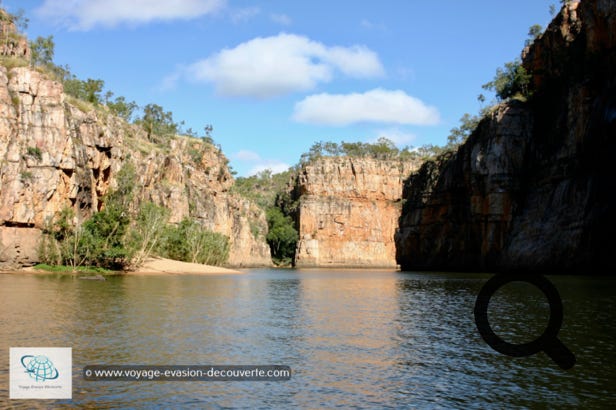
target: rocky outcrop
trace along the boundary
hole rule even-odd
[[[135,184],[139,201],[151,200],[172,210],[172,222],[178,222],[185,217],[195,218],[205,226],[230,238],[231,248],[229,264],[235,266],[271,265],[269,249],[265,241],[267,226],[263,212],[250,202],[228,192],[233,182],[224,155],[212,145],[197,139],[177,137],[156,144],[149,141],[143,131],[112,115],[102,107],[95,108],[65,96],[61,84],[28,67],[6,68],[0,66],[0,264],[9,267],[36,263],[38,242],[41,230],[65,207],[72,207],[82,219],[104,207],[104,195],[115,186],[118,171],[130,161],[137,170]]]
[[[295,266],[302,267],[396,267],[393,237],[401,207],[402,181],[417,167],[397,160],[377,160],[369,158],[335,157],[325,157],[303,166],[300,171],[295,184],[295,196],[299,201],[296,219],[300,238],[298,244],[295,259]]]
[[[616,246],[614,231],[616,224],[614,191],[616,187],[612,169],[616,159],[616,14],[616,2],[605,0],[569,3],[536,42],[523,52],[523,66],[533,74],[530,88],[534,93],[527,103],[512,101],[499,106],[481,122],[477,129],[456,153],[438,162],[427,163],[406,182],[404,190],[405,205],[396,237],[397,260],[404,270],[513,270],[599,274],[616,267],[612,253]]]
[[[213,231],[222,233],[232,239],[228,265],[238,267],[271,265],[270,249],[265,240],[267,232],[267,223],[263,210],[250,201],[237,195],[231,194],[230,190],[234,182],[228,168],[226,159],[219,149],[210,144],[191,138],[177,138],[170,142],[170,152],[150,151],[145,155],[139,151],[133,153],[138,169],[138,185],[142,200],[150,200],[171,210],[170,222],[176,223],[187,217],[197,220],[200,224]]]
[[[15,27],[14,17],[0,8],[0,56],[13,57],[19,57],[26,61],[30,61],[30,47],[28,43],[28,39],[17,32],[17,27]]]

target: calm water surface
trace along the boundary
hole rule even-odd
[[[578,364],[570,371],[561,371],[544,353],[516,359],[498,354],[483,342],[472,319],[476,295],[490,275],[345,271],[252,270],[241,276],[141,276],[117,277],[102,281],[86,281],[68,277],[0,274],[0,407],[23,408],[65,407],[70,408],[322,408],[611,408],[616,402],[616,280],[575,277],[551,277],[563,299],[565,318],[559,337],[577,356]],[[80,377],[83,366],[91,364],[196,364],[209,365],[274,364],[289,365],[294,372],[290,382],[87,382]],[[73,399],[54,401],[9,401],[8,396],[8,349],[12,346],[73,347]],[[491,299],[489,314],[494,329],[508,341],[519,343],[532,340],[544,327],[550,312],[542,294],[527,284],[508,284]]]

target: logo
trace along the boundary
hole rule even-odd
[[[544,276],[537,274],[521,274],[517,275],[509,274],[497,274],[488,280],[481,289],[475,304],[474,313],[476,326],[485,342],[496,351],[512,357],[521,357],[533,355],[541,351],[545,352],[562,370],[572,369],[576,362],[575,356],[557,337],[563,322],[563,307],[561,298],[555,286]],[[547,298],[550,308],[550,316],[548,325],[543,334],[533,341],[522,344],[516,344],[508,343],[497,335],[490,326],[488,319],[488,305],[491,298],[498,289],[511,282],[528,282],[540,289]]]
[[[28,355],[21,356],[21,363],[30,377],[36,381],[56,380],[59,376],[59,373],[49,358],[43,355],[36,356]]]
[[[9,398],[14,399],[72,399],[72,348],[46,347],[10,347],[10,357]]]

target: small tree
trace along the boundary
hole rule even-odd
[[[118,172],[115,178],[116,182],[116,188],[109,193],[108,193],[105,199],[108,205],[130,212],[135,195],[136,180],[138,180],[136,168],[131,161],[127,161]]]
[[[460,125],[451,129],[448,138],[448,143],[446,147],[448,149],[454,149],[466,141],[466,140],[470,135],[476,128],[481,118],[468,114],[470,113],[465,113],[460,120]]]
[[[134,113],[138,107],[134,101],[127,101],[124,96],[119,96],[112,102],[108,97],[106,104],[108,106],[112,113],[124,119],[125,121],[130,122],[132,121]]]
[[[130,251],[125,244],[125,238],[130,221],[127,214],[124,210],[114,206],[108,206],[101,211],[96,213],[83,224],[84,236],[83,235],[82,253],[88,250],[87,264],[110,269],[121,269],[129,265],[132,256]]]
[[[93,79],[89,78],[84,82],[82,82],[83,92],[83,96],[85,100],[93,104],[97,105],[101,103],[101,94],[104,87],[104,81],[99,79]]]
[[[79,223],[75,223],[75,212],[69,207],[65,207],[43,231],[43,237],[39,251],[39,255],[41,262],[53,265],[64,265],[72,267],[74,269],[90,262],[90,245],[92,241],[89,239],[88,234]]]
[[[542,26],[538,24],[535,24],[529,28],[529,30],[528,34],[529,38],[526,40],[525,45],[528,46],[531,44],[542,35],[543,31],[543,30]]]
[[[148,104],[143,109],[143,116],[140,122],[150,138],[154,135],[163,136],[176,134],[178,131],[178,125],[173,120],[173,116],[172,112],[164,110],[162,106],[155,104]]]
[[[169,219],[170,210],[166,208],[158,206],[151,202],[144,202],[140,207],[134,222],[131,226],[130,244],[133,249],[133,253],[132,266],[139,266],[150,256],[159,245],[165,232],[165,228]]]
[[[504,68],[498,68],[495,76],[493,80],[483,85],[482,88],[494,91],[499,100],[505,100],[514,97],[528,98],[530,92],[529,88],[531,76],[521,64],[519,59],[512,62],[509,62],[505,64]]]
[[[55,44],[53,38],[53,34],[45,38],[40,36],[30,43],[31,53],[31,59],[32,65],[37,66],[47,66],[53,64],[53,60],[55,51]]]
[[[295,229],[292,219],[288,216],[284,215],[278,207],[272,207],[267,210],[266,215],[268,223],[268,233],[266,238],[271,250],[273,258],[276,262],[286,264],[290,263],[294,256],[296,246],[298,239],[298,233]]]
[[[219,233],[210,231],[193,220],[186,218],[180,222],[177,226],[167,226],[165,230],[164,237],[160,244],[159,255],[176,260],[213,265],[222,265],[227,262],[230,249],[229,238]]]
[[[367,154],[373,158],[382,159],[394,158],[400,153],[394,142],[384,137],[380,137],[376,143],[370,144],[366,144]]]

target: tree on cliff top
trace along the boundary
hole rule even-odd
[[[392,159],[408,159],[413,156],[410,147],[405,147],[401,149],[397,148],[394,142],[384,137],[380,137],[375,143],[353,142],[345,142],[343,141],[339,144],[335,142],[326,142],[320,141],[313,144],[307,153],[302,154],[300,160],[300,164],[304,164],[309,163],[319,158],[328,156],[366,157],[385,160]]]
[[[471,115],[466,112],[460,120],[460,125],[451,129],[448,138],[448,142],[445,148],[449,150],[455,150],[459,145],[463,144],[466,140],[476,128],[481,118],[475,115]]]
[[[180,126],[174,122],[172,112],[163,110],[163,107],[157,104],[150,103],[143,108],[143,117],[137,122],[143,126],[150,140],[154,135],[159,136],[177,135]]]
[[[31,61],[32,65],[37,66],[48,66],[53,64],[53,60],[55,52],[55,43],[53,39],[53,35],[46,37],[39,36],[35,40],[30,42],[31,56]]]
[[[517,59],[511,62],[505,63],[504,67],[496,69],[496,74],[493,80],[481,86],[484,89],[494,91],[498,100],[502,101],[511,98],[516,98],[524,100],[530,95],[529,85],[530,86],[531,75],[522,65],[520,60]]]

